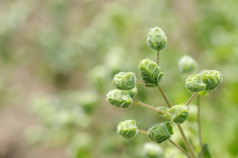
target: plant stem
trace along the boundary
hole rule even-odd
[[[145,82],[140,80],[136,80],[136,83],[144,84]]]
[[[197,105],[198,107],[197,116],[198,130],[199,140],[201,151],[201,158],[204,158],[203,147],[202,137],[201,128],[201,119],[200,104],[200,97],[198,94],[197,99]]]
[[[177,125],[182,136],[184,140],[185,144],[187,148],[190,152],[192,154],[192,158],[196,158],[197,157],[195,152],[193,148],[189,142],[187,138],[184,133],[183,129],[182,129],[181,125],[177,124]],[[171,105],[168,100],[165,94],[164,93],[164,92],[160,86],[161,85],[158,85],[158,89],[160,92],[166,103],[169,108],[171,108]],[[157,63],[159,66],[159,53],[157,50]],[[189,105],[189,104],[192,100],[186,104]]]
[[[186,152],[183,148],[170,139],[168,139],[170,143],[180,150],[182,152],[187,156],[190,158],[192,158],[190,154]]]
[[[171,108],[171,105],[168,100],[161,87],[159,86],[161,85],[158,85],[158,89],[160,92],[166,103],[169,108]]]
[[[188,106],[195,97],[197,94],[197,92],[193,93],[193,94],[190,98],[186,104]]]
[[[190,152],[191,153],[193,158],[196,158],[196,154],[193,148],[189,142],[187,137],[186,137],[184,132],[183,129],[180,124],[177,124],[178,127],[184,141],[187,148]],[[165,101],[166,102],[168,107],[169,107],[170,109],[171,105],[168,100],[160,86],[158,86],[158,88]],[[192,100],[190,99],[191,101],[187,103],[189,104]],[[192,98],[194,98],[193,95]]]
[[[193,158],[196,158],[197,157],[195,152],[188,139],[185,135],[184,131],[183,130],[183,129],[180,124],[177,124],[177,125],[182,136],[185,144],[187,148],[190,152],[191,153]]]
[[[171,114],[164,111],[158,109],[154,107],[142,102],[138,100],[134,100],[134,103],[136,103],[142,106],[155,111],[158,112],[163,113],[163,114],[171,116]]]
[[[157,52],[157,64],[159,67],[159,49]]]
[[[144,134],[148,135],[149,132],[142,130],[138,129],[138,132]]]

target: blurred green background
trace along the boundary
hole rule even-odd
[[[221,71],[224,76],[223,84],[216,90],[201,99],[202,112],[202,130],[204,142],[208,142],[210,151],[214,158],[238,158],[238,42],[238,0],[232,0],[223,1],[219,0],[151,0],[143,1],[113,0],[115,1],[101,0],[0,0],[0,7],[0,114],[0,158],[90,158],[143,158],[143,145],[150,140],[145,136],[140,134],[132,140],[125,140],[115,133],[118,122],[128,119],[137,120],[137,125],[142,129],[147,129],[162,119],[157,114],[138,106],[134,106],[129,109],[118,109],[105,101],[105,96],[108,90],[113,89],[111,82],[114,74],[120,71],[134,71],[139,79],[138,69],[139,61],[145,58],[156,60],[156,53],[147,47],[146,40],[149,29],[155,26],[161,27],[168,36],[168,46],[161,54],[160,63],[165,72],[161,85],[172,104],[186,102],[191,95],[183,85],[187,76],[180,74],[178,67],[178,60],[184,55],[190,55],[198,62],[197,72],[203,69],[215,69]],[[154,106],[165,105],[157,89],[149,88],[139,85],[137,98]],[[187,134],[198,152],[199,150],[196,124],[191,122],[183,125]],[[176,151],[172,151],[170,144],[165,142],[160,145],[168,157],[179,157]],[[180,134],[171,138],[180,142]]]

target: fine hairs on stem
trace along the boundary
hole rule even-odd
[[[142,80],[137,80],[134,72],[120,72],[114,76],[112,83],[116,89],[112,90],[107,93],[107,101],[111,104],[119,108],[129,108],[134,103],[154,111],[159,115],[164,118],[164,121],[156,123],[146,131],[138,129],[136,124],[136,120],[127,120],[120,122],[117,127],[117,133],[127,139],[132,139],[139,133],[145,134],[153,141],[159,144],[165,141],[169,142],[176,148],[189,158],[198,158],[198,156],[185,133],[185,132],[181,125],[183,123],[187,120],[189,113],[189,105],[197,95],[198,107],[197,117],[199,141],[201,148],[201,156],[204,158],[203,146],[201,132],[200,105],[200,95],[216,88],[220,84],[223,79],[222,75],[219,71],[213,70],[204,70],[197,74],[188,76],[185,82],[185,86],[187,90],[193,93],[187,102],[174,105],[170,103],[165,93],[161,87],[160,82],[164,75],[164,70],[159,66],[160,55],[160,51],[166,47],[167,41],[167,37],[161,28],[155,27],[149,31],[147,38],[147,46],[157,51],[157,60],[155,62],[147,58],[140,61],[139,68],[140,76]],[[137,84],[142,84],[146,87],[157,88],[166,104],[168,107],[161,106],[155,107],[135,99],[137,92]],[[184,56],[179,62],[179,69],[181,73],[190,73],[195,70],[196,63],[190,56]],[[174,134],[173,127],[174,123],[178,128],[185,146],[184,148],[180,146],[170,138]],[[154,146],[150,150],[154,150]]]

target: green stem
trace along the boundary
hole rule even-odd
[[[198,130],[199,140],[201,151],[201,158],[204,158],[203,147],[202,137],[201,128],[201,119],[200,104],[200,97],[198,94],[197,99],[197,105],[198,107],[197,116]]]
[[[197,92],[193,93],[193,94],[190,98],[186,104],[188,107],[189,105],[193,99],[194,99],[197,94]]]
[[[155,111],[158,112],[163,113],[163,114],[171,116],[171,114],[164,111],[158,109],[154,107],[142,102],[138,100],[134,100],[134,103],[136,103],[142,106]]]
[[[149,132],[142,130],[138,129],[138,131],[139,133],[148,135]]]
[[[145,82],[140,80],[136,80],[136,83],[145,84]]]
[[[195,152],[188,139],[185,134],[181,125],[179,124],[177,124],[178,127],[183,139],[185,144],[187,148],[190,152],[191,153],[193,158],[196,158],[197,157]]]
[[[170,139],[168,139],[170,143],[180,150],[182,152],[187,156],[190,158],[192,158],[190,154],[187,152],[180,146]]]
[[[195,152],[193,148],[189,142],[187,137],[186,137],[182,127],[180,126],[182,125],[177,124],[178,127],[184,141],[187,148],[190,152],[191,153],[193,158],[196,158],[197,157]],[[169,107],[170,109],[171,105],[169,102],[162,89],[159,85],[158,88],[165,101],[166,102],[168,107]],[[192,100],[191,98],[189,103],[188,101],[188,105]]]
[[[157,64],[159,67],[159,49],[157,52]]]
[[[164,92],[160,86],[161,85],[158,85],[158,89],[160,92],[168,107],[171,108],[171,105],[168,100]]]

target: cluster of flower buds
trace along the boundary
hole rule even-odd
[[[150,87],[157,87],[161,79],[164,75],[163,70],[154,62],[149,59],[146,58],[141,61],[139,66],[140,74],[141,77],[145,83],[145,86]]]
[[[194,92],[209,91],[214,89],[222,82],[223,78],[222,74],[218,71],[214,70],[204,70],[199,73],[200,74],[194,75],[190,75],[186,80],[185,86],[190,92]]]
[[[155,108],[143,103],[139,101],[135,101],[144,106],[157,111],[160,116],[166,118],[165,122],[158,123],[154,125],[146,131],[139,130],[136,125],[136,121],[132,120],[127,120],[119,123],[117,130],[118,134],[125,138],[129,139],[133,138],[140,132],[148,135],[151,140],[157,143],[163,142],[169,139],[173,133],[172,123],[180,124],[184,123],[187,119],[189,114],[189,109],[188,104],[183,104],[183,103],[175,105],[169,108],[163,107],[159,107]],[[136,78],[134,72],[120,72],[114,76],[112,83],[116,89],[112,90],[107,93],[107,100],[113,105],[123,108],[128,108],[133,102],[134,97],[137,93],[136,82]],[[211,90],[216,88],[220,84],[222,80],[222,75],[220,72],[213,70],[205,70],[198,74],[189,76],[186,81],[185,86],[189,91],[194,92],[200,92],[204,93]],[[146,87],[156,87],[160,88],[159,84],[164,74],[163,70],[159,65],[147,58],[140,61],[139,67],[140,77],[144,80],[139,82],[143,83]],[[159,51],[165,48],[167,43],[167,38],[164,32],[158,27],[156,27],[151,29],[148,35],[147,42],[148,46],[153,49]],[[179,68],[182,73],[190,73],[196,69],[196,63],[194,59],[188,56],[185,56],[180,59],[179,64]],[[151,155],[159,155],[155,149],[155,153]]]
[[[136,136],[138,132],[138,129],[136,125],[136,121],[134,120],[125,120],[127,121],[120,122],[117,127],[117,133],[121,135],[121,136],[125,138],[130,139]]]
[[[162,50],[166,47],[167,43],[167,37],[162,29],[158,27],[153,27],[155,28],[152,28],[148,34],[147,39],[147,43],[148,47],[152,48],[153,49],[158,51]]]
[[[171,125],[169,121],[165,121],[167,122],[158,123],[151,127],[148,131],[148,135],[151,140],[156,142],[159,143],[160,143],[170,138],[173,133],[173,130]]]
[[[114,76],[114,78],[112,82],[113,84],[117,89],[109,91],[107,94],[107,100],[113,105],[118,106],[116,107],[126,108],[130,107],[130,106],[133,102],[133,98],[134,98],[137,92],[136,83],[136,78],[134,73],[132,72],[120,72]]]

